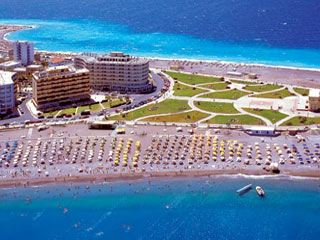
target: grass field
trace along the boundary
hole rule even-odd
[[[82,111],[86,110],[90,110],[91,113],[95,113],[100,111],[101,109],[101,107],[99,103],[97,103],[90,106],[92,107],[90,108],[89,109],[89,105],[79,107],[76,114],[81,114]]]
[[[118,106],[125,104],[125,102],[123,101],[117,100],[113,100],[108,102],[103,102],[102,104],[105,109],[108,109],[113,107]]]
[[[108,119],[112,120],[133,120],[141,117],[158,114],[175,113],[191,109],[190,108],[186,100],[180,100],[168,99],[160,103],[151,104],[136,110],[127,113],[123,115],[119,115],[113,116]]]
[[[282,88],[282,86],[270,84],[266,84],[268,85],[261,85],[247,86],[243,89],[245,89],[249,91],[258,92],[264,92],[278,89]]]
[[[294,88],[294,91],[297,92],[297,93],[302,95],[303,96],[308,96],[309,94],[309,89],[301,88]]]
[[[60,110],[55,111],[42,114],[46,117],[51,116],[55,116]]]
[[[207,91],[197,88],[195,88],[195,89],[186,85],[178,83],[175,83],[174,86],[174,91],[173,95],[176,96],[187,96],[191,97],[200,93],[206,92]]]
[[[206,94],[198,97],[205,98],[213,98],[224,99],[228,99],[235,100],[241,97],[249,94],[249,93],[242,91],[241,91],[237,89],[232,89],[232,90],[220,92],[217,92]]]
[[[215,90],[222,90],[227,89],[228,83],[227,83],[221,82],[223,83],[217,83],[202,85],[200,86],[202,87]]]
[[[166,71],[165,73],[172,77],[172,78],[187,84],[194,85],[198,84],[205,83],[222,82],[221,81],[219,78],[203,76],[199,75],[188,74]]]
[[[249,81],[242,80],[244,81],[240,80],[230,79],[231,82],[239,84],[250,85],[256,85],[260,83],[255,82],[251,81],[253,82]]]
[[[249,115],[236,115],[230,116],[218,115],[206,121],[206,123],[217,124],[223,124],[242,125],[265,125],[265,124],[261,119],[253,117]]]
[[[63,109],[59,115],[66,114],[72,114],[72,115],[76,112],[76,108],[66,108],[68,109]]]
[[[143,119],[142,121],[155,122],[178,122],[193,123],[198,121],[204,118],[209,116],[209,114],[201,113],[203,112],[194,111],[190,111],[190,112],[175,114],[168,115],[166,116],[152,117]]]
[[[281,126],[302,126],[316,124],[320,124],[320,118],[302,117],[294,117],[281,124]]]
[[[240,113],[234,107],[232,103],[227,103],[213,102],[199,101],[195,101],[194,104],[197,108],[210,112],[219,113],[229,113],[233,114],[236,113]]]
[[[258,115],[266,118],[272,122],[273,123],[275,123],[288,116],[288,115],[281,113],[278,111],[272,110],[260,109],[244,108],[244,110],[250,113]]]
[[[290,96],[294,96],[294,94],[293,94],[286,89],[284,89],[282,90],[270,93],[260,94],[254,95],[251,97],[264,98],[276,98],[280,99]]]

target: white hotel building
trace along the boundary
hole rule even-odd
[[[34,44],[26,41],[16,41],[18,42],[14,42],[14,46],[13,50],[14,54],[14,61],[19,61],[25,66],[32,64],[34,61]]]
[[[13,72],[10,72],[0,71],[0,114],[6,114],[8,110],[12,110],[15,107],[16,99],[15,81],[16,81],[17,74]]]
[[[113,52],[109,54],[101,54],[85,53],[80,55],[75,58],[75,68],[85,68],[89,70],[90,74],[90,85],[92,89],[97,90],[118,91],[128,93],[143,93],[152,92],[154,88],[151,78],[149,78],[149,62],[150,61],[130,56],[119,52]]]

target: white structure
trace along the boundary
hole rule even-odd
[[[14,80],[15,82],[17,73],[10,72],[0,71],[0,113],[3,114],[7,113],[8,110],[14,108],[15,106],[15,99],[16,101],[15,91]]]
[[[82,54],[75,58],[75,68],[87,68],[90,72],[90,82],[91,88],[98,90],[119,91],[129,93],[144,93],[153,91],[153,86],[152,82],[149,78],[149,61],[147,60],[134,57],[118,52],[114,52],[109,54],[96,54],[90,53]]]
[[[21,61],[21,63],[25,66],[32,64],[34,61],[34,47],[33,43],[28,42],[24,41],[23,42],[17,41],[18,42],[14,42],[14,49],[13,47],[14,53],[14,60],[17,61]]]
[[[251,135],[260,136],[274,136],[278,135],[275,130],[276,129],[272,127],[262,126],[255,126],[247,130],[247,133]]]
[[[14,69],[15,68],[20,67],[22,65],[21,62],[13,61],[6,61],[8,62],[4,62],[0,64],[0,70],[6,71],[10,71]]]
[[[309,96],[309,107],[310,111],[319,111],[320,109],[320,89],[310,89]]]

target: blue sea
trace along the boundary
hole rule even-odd
[[[310,68],[320,68],[320,4],[318,0],[196,0],[66,0],[0,0],[0,23],[28,25],[34,25],[38,28],[13,33],[8,36],[9,40],[25,40],[34,41],[36,47],[40,50],[74,52],[98,52],[121,51],[140,56],[168,58],[177,58],[230,61]]]
[[[97,185],[78,184],[70,186],[60,186],[54,185],[25,189],[10,189],[0,190],[0,215],[1,239],[78,239],[82,240],[91,239],[235,239],[239,240],[258,239],[304,240],[309,239],[319,239],[320,229],[320,180],[302,180],[263,178],[258,179],[238,177],[234,178],[221,176],[209,178],[189,178],[162,180],[143,180],[95,184]],[[249,183],[262,186],[265,192],[265,198],[259,197],[254,189],[241,196],[237,195],[235,191]]]

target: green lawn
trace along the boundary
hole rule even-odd
[[[183,100],[168,99],[164,101],[159,103],[155,103],[127,113],[124,115],[118,115],[110,117],[110,120],[133,120],[142,117],[157,114],[161,114],[172,113],[181,112],[186,110],[190,110],[190,108],[187,101]]]
[[[207,91],[197,88],[190,87],[186,85],[178,83],[175,83],[174,86],[174,91],[173,95],[176,96],[187,96],[191,97],[198,94],[205,92]]]
[[[278,112],[280,111],[272,110],[260,109],[244,108],[244,110],[250,113],[258,115],[266,118],[272,122],[273,123],[275,123],[288,116],[288,115]]]
[[[242,125],[265,125],[265,124],[261,119],[253,117],[249,115],[234,115],[232,116],[218,115],[206,121],[206,123],[217,124],[223,124]]]
[[[243,89],[249,90],[247,91],[260,92],[264,92],[274,90],[281,88],[283,87],[281,86],[272,84],[268,84],[266,85],[259,85],[247,86]]]
[[[224,83],[217,83],[202,85],[200,86],[202,87],[215,90],[222,90],[227,89],[228,83],[222,82]]]
[[[224,99],[228,99],[235,100],[241,97],[250,94],[248,93],[237,89],[233,89],[228,91],[217,92],[206,94],[199,97],[204,98],[213,98]]]
[[[303,95],[304,96],[308,96],[309,94],[309,89],[301,88],[294,88],[294,91],[298,93],[299,94]]]
[[[248,81],[242,80],[244,81],[240,80],[230,79],[231,82],[239,84],[250,85],[255,85],[259,84],[259,83],[252,81]]]
[[[184,83],[185,83],[193,85],[204,83],[210,83],[217,82],[221,82],[221,78],[203,76],[199,75],[189,74],[179,73],[167,71],[164,72],[173,78]]]
[[[87,106],[83,106],[79,107],[76,113],[77,114],[81,114],[81,112],[85,110],[89,110],[89,106],[85,105]]]
[[[63,109],[59,115],[66,114],[74,114],[76,112],[76,108],[66,108],[68,109]]]
[[[315,118],[309,117],[293,117],[282,124],[281,126],[302,126],[316,124],[320,124],[320,117]]]
[[[234,107],[232,103],[211,102],[202,101],[195,101],[194,104],[196,107],[202,110],[203,110],[216,113],[240,113]]]
[[[97,103],[92,105],[91,104],[91,108],[89,108],[89,105],[87,105],[79,107],[76,114],[81,114],[82,111],[86,110],[90,110],[91,113],[99,112],[101,109],[101,107],[99,103]]]
[[[202,112],[195,111],[191,111],[189,112],[177,114],[173,114],[165,116],[153,117],[146,118],[141,121],[156,122],[176,122],[193,123],[198,121],[204,118],[209,116],[209,114],[202,113]]]
[[[282,89],[284,90],[277,91],[275,92],[262,94],[254,95],[251,97],[266,98],[276,98],[280,99],[290,96],[294,96],[294,94],[293,94],[286,89]]]
[[[60,110],[55,111],[42,114],[46,117],[51,116],[55,116]]]
[[[119,106],[125,104],[125,102],[123,101],[117,100],[113,100],[108,102],[103,102],[102,104],[105,109],[109,109],[110,108]]]

